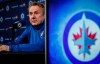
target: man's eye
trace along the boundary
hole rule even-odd
[[[31,11],[29,14],[30,15],[32,15]]]
[[[35,14],[39,14],[39,12],[35,12]]]

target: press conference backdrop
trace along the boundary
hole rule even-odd
[[[48,22],[49,26],[49,63],[52,64],[100,64],[100,0],[49,0],[49,24]]]
[[[30,23],[29,24],[28,11],[28,6],[32,1],[44,3],[45,0],[0,0],[0,43],[5,44],[8,42],[10,42],[14,39],[21,35],[21,34]],[[16,32],[12,32],[12,29],[8,28],[11,27],[13,26],[20,27],[15,29],[14,27],[15,31]]]

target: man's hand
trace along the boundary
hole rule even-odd
[[[0,44],[0,52],[3,51],[10,51],[9,48],[9,46],[8,45],[4,45]]]

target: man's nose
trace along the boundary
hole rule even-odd
[[[33,19],[35,19],[35,15],[33,13],[32,18]]]

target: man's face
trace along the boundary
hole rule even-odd
[[[41,24],[44,20],[45,16],[44,11],[44,9],[38,6],[31,6],[29,9],[29,18],[30,22],[33,26]]]

